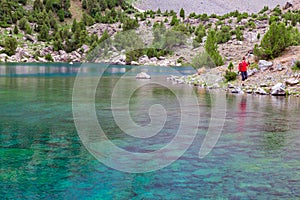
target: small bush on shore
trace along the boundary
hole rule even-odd
[[[233,72],[226,70],[226,74],[224,76],[226,80],[226,82],[232,81],[236,80],[237,76],[237,73],[235,72]]]

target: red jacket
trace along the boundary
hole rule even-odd
[[[240,72],[244,72],[247,71],[248,64],[244,59],[239,65],[239,70]]]

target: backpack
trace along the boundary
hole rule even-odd
[[[239,63],[238,67],[238,71],[240,71],[241,72],[243,65],[242,61],[241,63]]]

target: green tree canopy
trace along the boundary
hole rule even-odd
[[[272,59],[279,56],[280,53],[285,50],[285,48],[291,45],[291,33],[286,27],[284,23],[272,23],[269,29],[264,36],[261,42],[260,47],[257,46],[259,45],[255,45],[254,52],[255,55],[260,59]]]

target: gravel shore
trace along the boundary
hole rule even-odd
[[[219,14],[224,14],[233,11],[238,10],[241,12],[247,12],[252,13],[260,11],[264,6],[268,6],[273,9],[277,5],[284,5],[289,0],[184,0],[186,1],[178,0],[138,0],[134,4],[138,9],[145,10],[154,10],[156,11],[159,7],[162,11],[169,10],[173,10],[178,12],[183,7],[187,15],[188,13],[194,12],[198,14],[205,13],[210,14],[214,13]]]

